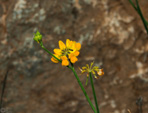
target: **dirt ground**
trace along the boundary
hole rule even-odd
[[[72,72],[68,68],[60,66],[62,64],[55,64],[50,61],[51,56],[50,56],[43,50],[40,47],[37,43],[33,41],[33,33],[38,30],[43,34],[43,44],[51,51],[58,46],[58,41],[60,40],[64,41],[68,38],[76,41],[82,44],[78,61],[75,65],[76,71],[80,74],[78,68],[83,66],[90,62],[94,61],[96,66],[102,67],[104,69],[105,75],[96,80],[94,78],[94,83],[99,105],[100,113],[128,113],[127,109],[131,109],[131,113],[141,113],[139,110],[139,106],[140,102],[138,100],[141,96],[142,100],[142,113],[148,113],[148,38],[142,22],[139,16],[127,0],[33,0],[1,0],[0,3],[0,77],[0,90],[2,87],[4,76],[7,70],[9,70],[7,82],[4,97],[3,107],[9,113],[93,113]],[[146,19],[148,19],[148,0],[139,0],[142,11]],[[85,88],[90,98],[94,104],[90,83]],[[83,75],[79,76],[83,84],[85,85],[86,78],[85,74]]]

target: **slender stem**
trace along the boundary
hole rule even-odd
[[[133,2],[131,1],[133,0],[129,0],[130,3],[137,12],[137,9]]]
[[[147,32],[148,35],[148,30],[147,23],[144,17],[143,16],[143,15],[139,6],[138,0],[136,0],[137,9],[142,20],[145,28]]]
[[[43,49],[53,57],[60,62],[62,61],[55,56],[43,46],[43,43],[41,41],[40,45]]]
[[[93,94],[94,98],[97,111],[97,113],[101,113],[99,111],[97,100],[95,91],[94,87],[93,80],[91,73],[91,71],[89,74],[91,83]]]
[[[95,113],[97,113],[96,110],[88,96],[80,80],[74,68],[75,67],[69,67],[71,66],[67,67],[70,68],[73,72],[77,80],[77,81],[81,88],[89,104],[94,112]]]
[[[129,0],[130,3],[137,12],[142,20],[143,23],[147,33],[148,35],[148,26],[147,28],[148,23],[145,19],[143,15],[139,5],[138,0],[136,0],[136,7],[134,4],[132,1],[133,0]]]

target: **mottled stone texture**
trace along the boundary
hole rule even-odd
[[[72,72],[68,68],[63,67],[59,64],[55,64],[50,61],[50,56],[44,51],[40,47],[37,43],[33,41],[33,33],[38,29],[43,35],[43,43],[51,51],[56,47],[58,47],[58,40],[64,41],[68,38],[80,42],[82,45],[81,53],[79,57],[79,61],[75,64],[78,73],[80,73],[77,68],[94,61],[95,65],[103,67],[105,72],[104,76],[94,82],[99,105],[101,113],[127,113],[127,109],[130,109],[132,113],[139,113],[137,108],[136,101],[140,96],[143,97],[143,113],[148,113],[148,37],[143,26],[142,22],[136,12],[129,4],[128,0],[1,0],[0,3],[0,88],[2,88],[3,78],[8,68],[9,72],[4,99],[4,108],[9,108],[12,113],[93,113],[85,98]],[[148,1],[146,0],[139,1],[145,17],[148,18]],[[93,100],[90,83],[85,87],[91,100]],[[79,77],[84,85],[87,77],[86,76],[84,75]]]

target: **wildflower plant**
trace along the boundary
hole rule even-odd
[[[98,78],[98,76],[102,76],[104,74],[103,69],[100,69],[96,66],[93,67],[93,63],[94,65],[93,61],[90,66],[88,64],[80,69],[81,71],[81,73],[85,73],[86,71],[87,75],[87,82],[89,77],[90,79],[90,80],[92,88],[96,108],[95,108],[86,92],[76,72],[74,67],[74,63],[78,61],[78,58],[77,58],[80,53],[79,51],[81,48],[81,44],[76,42],[77,41],[73,41],[68,39],[66,40],[66,44],[64,44],[60,39],[59,44],[59,48],[55,48],[53,51],[55,52],[53,53],[52,53],[45,48],[42,42],[42,36],[38,30],[34,35],[34,40],[38,43],[39,43],[42,48],[48,53],[52,56],[51,61],[55,63],[61,63],[63,67],[64,66],[65,66],[72,70],[76,78],[78,83],[82,90],[86,98],[86,99],[94,112],[95,113],[100,113],[99,110],[99,109],[96,96],[93,82],[92,75],[93,74],[95,78]],[[97,77],[96,75],[97,73]]]

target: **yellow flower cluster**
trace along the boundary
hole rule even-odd
[[[65,45],[60,39],[59,44],[59,48],[54,49],[54,57],[55,55],[58,59],[62,60],[62,65],[64,66],[68,66],[70,62],[73,63],[74,63],[78,60],[77,57],[78,56],[80,52],[79,51],[81,47],[81,44],[79,43],[74,42],[76,41],[72,41],[68,39],[67,38],[66,43]],[[51,59],[52,62],[56,63],[60,62],[58,60],[53,57]]]

